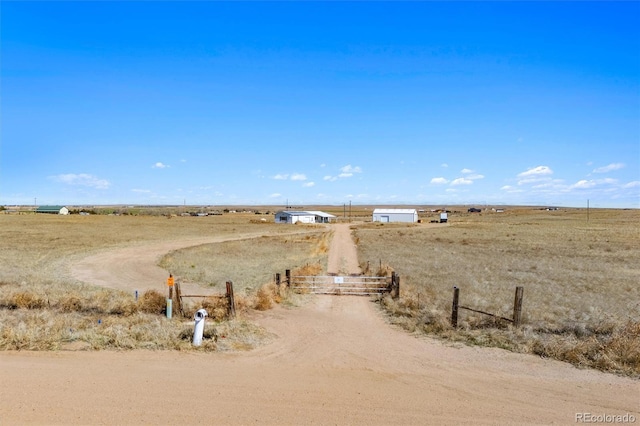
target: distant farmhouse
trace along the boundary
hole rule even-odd
[[[320,211],[280,211],[275,214],[275,223],[288,223],[286,224],[305,223],[309,224],[318,223],[330,223],[336,216]]]
[[[385,223],[394,222],[403,222],[414,223],[418,221],[418,214],[416,209],[378,209],[373,210],[373,222],[381,222]]]
[[[39,206],[35,211],[36,213],[57,214],[64,215],[68,215],[69,211],[67,207],[63,206]]]

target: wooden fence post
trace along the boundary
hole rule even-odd
[[[276,286],[277,284],[278,289],[279,289],[281,282],[281,277],[280,273],[276,273],[275,276]]]
[[[392,271],[391,277],[390,292],[392,298],[396,298],[393,296],[395,295],[396,277],[395,271]]]
[[[452,309],[451,324],[453,328],[457,328],[458,318],[458,312],[459,292],[459,288],[454,286],[453,300]]]
[[[519,327],[521,320],[522,309],[523,293],[523,286],[517,286],[516,289],[514,303],[513,321],[514,327]]]
[[[398,299],[400,295],[400,275],[395,274],[395,281],[394,292],[391,298]]]
[[[286,271],[285,269],[285,274],[287,287],[288,289],[291,285],[291,272],[288,268]]]
[[[230,317],[235,318],[236,316],[235,302],[232,281],[227,281],[226,284],[227,296],[229,303],[229,313]]]
[[[175,291],[176,295],[177,309],[180,314],[184,317],[184,311],[182,301],[182,297],[181,293],[180,284],[177,280],[175,283]]]

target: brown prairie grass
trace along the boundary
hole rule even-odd
[[[449,224],[426,224],[383,226],[367,224],[358,228],[360,260],[390,264],[401,277],[401,296],[399,301],[384,297],[382,305],[394,322],[413,332],[436,334],[450,340],[485,346],[493,346],[551,357],[583,366],[640,377],[640,227],[640,213],[636,210],[591,210],[588,223],[585,210],[571,209],[552,212],[530,209],[514,210],[503,213],[452,214]],[[524,286],[523,325],[516,330],[507,322],[461,309],[456,331],[450,325],[453,286],[460,288],[460,304],[508,318],[512,318],[515,286]]]
[[[205,217],[174,217],[170,220],[161,216],[90,216],[0,215],[0,265],[0,344],[0,350],[119,349],[192,349],[189,341],[179,336],[191,327],[176,317],[169,321],[165,316],[166,306],[165,296],[155,291],[145,293],[136,301],[132,294],[78,282],[69,276],[68,265],[81,256],[113,247],[178,238],[189,238],[207,235],[238,237],[267,232],[274,236],[275,244],[268,238],[256,238],[228,245],[222,249],[210,248],[214,256],[194,259],[198,271],[209,279],[203,281],[186,273],[190,279],[205,284],[217,284],[231,278],[239,292],[235,295],[239,313],[254,308],[257,289],[270,282],[277,268],[292,268],[314,259],[322,260],[322,253],[312,255],[324,238],[321,229],[284,226],[271,223],[250,223],[257,217],[253,213]],[[210,310],[208,325],[218,330],[222,337],[216,342],[207,340],[196,350],[247,350],[269,337],[268,333],[242,319],[227,320],[226,309],[217,301],[204,300],[202,304]],[[315,236],[290,236],[279,238],[278,234],[294,231],[313,232]],[[190,320],[198,306],[194,305],[190,314]],[[180,258],[181,252],[171,253]],[[222,272],[214,274],[222,266]]]
[[[264,284],[272,281],[274,274],[309,263],[321,263],[327,256],[327,251],[317,249],[326,244],[327,232],[313,231],[306,234],[264,237],[197,246],[169,253],[161,260],[160,265],[185,281],[192,282],[222,290],[227,281],[232,280],[236,292],[255,293]]]

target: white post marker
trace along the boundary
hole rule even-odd
[[[205,322],[205,317],[208,315],[206,309],[199,309],[194,315],[195,323],[193,339],[193,346],[200,346],[202,342]]]
[[[173,318],[172,317],[172,299],[168,298],[167,300],[166,298],[166,317],[169,319]]]

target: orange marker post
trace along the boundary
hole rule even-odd
[[[172,299],[174,283],[175,283],[173,276],[172,277],[171,273],[167,280],[167,285],[169,288],[169,299]]]

